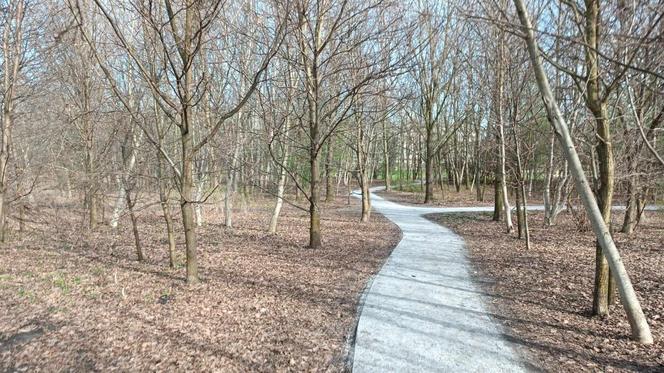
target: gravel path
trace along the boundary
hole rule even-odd
[[[514,347],[502,333],[499,324],[490,317],[485,304],[486,298],[470,277],[472,269],[467,258],[463,240],[448,229],[424,218],[424,214],[443,212],[492,211],[493,207],[445,208],[434,208],[399,205],[372,194],[372,207],[399,226],[404,236],[366,292],[358,323],[353,355],[353,372],[522,372],[530,369],[515,352]],[[371,189],[375,192],[383,187]]]

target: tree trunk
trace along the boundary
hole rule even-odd
[[[425,169],[425,196],[424,203],[432,202],[433,198],[433,159],[434,155],[433,153],[434,149],[433,138],[433,125],[427,125],[426,131],[426,135],[425,142],[426,140]]]
[[[182,129],[181,133],[182,155],[182,172],[181,199],[180,197],[182,219],[185,233],[186,257],[186,270],[188,283],[195,283],[199,282],[197,260],[197,244],[196,225],[194,219],[194,213],[192,203],[194,199],[193,160],[193,142],[191,130]],[[183,116],[190,114],[186,110]]]
[[[182,107],[180,129],[181,151],[182,163],[180,199],[181,203],[181,210],[185,235],[186,257],[186,270],[187,282],[191,284],[199,282],[197,259],[197,238],[193,207],[194,189],[193,169],[195,154],[193,141],[192,114],[191,102],[193,89],[192,80],[193,68],[190,61],[193,57],[192,44],[192,36],[193,21],[195,9],[191,0],[186,0],[184,31],[184,44],[181,48],[181,54],[184,67],[184,78],[180,84],[182,93],[181,102]]]
[[[287,174],[286,166],[289,158],[290,145],[288,142],[288,137],[290,126],[289,118],[287,116],[285,124],[285,129],[283,138],[286,142],[281,162],[282,167],[281,167],[277,189],[277,197],[269,227],[268,232],[272,234],[276,234],[277,230],[279,216],[283,205],[283,200],[285,189]]]
[[[166,225],[167,231],[168,245],[169,265],[170,269],[175,267],[175,252],[176,246],[174,230],[173,225],[171,212],[167,197],[163,197],[161,200],[161,204],[164,218]]]
[[[333,145],[334,141],[331,136],[328,140],[326,159],[325,167],[326,187],[326,202],[331,202],[335,199],[333,184],[333,173],[334,151],[334,147]]]
[[[204,199],[205,186],[207,181],[208,167],[207,161],[207,156],[206,152],[201,152],[203,156],[196,165],[197,173],[195,192],[195,222],[197,227],[201,227],[204,223],[204,213],[202,200]]]
[[[174,269],[175,265],[175,253],[176,245],[173,225],[171,211],[169,201],[169,192],[167,185],[167,181],[164,175],[164,155],[157,149],[157,179],[158,184],[160,205],[161,205],[166,226],[168,245],[169,267]],[[165,135],[162,131],[163,129],[163,118],[160,113],[157,104],[155,100],[154,109],[155,113],[158,138],[158,149],[161,149],[163,145],[163,139]]]
[[[519,190],[517,190],[515,195],[516,197],[516,205],[517,227],[517,236],[519,239],[523,239],[525,234],[524,229],[524,224],[522,211],[521,194]],[[519,185],[516,189],[520,189]]]
[[[126,188],[124,192],[125,197],[128,210],[129,210],[130,218],[132,223],[132,227],[136,252],[137,256],[137,260],[140,262],[144,261],[144,257],[140,240],[138,225],[138,221],[137,217],[135,213],[134,206],[135,202],[132,200],[129,188]]]
[[[361,222],[368,222],[370,217],[371,207],[369,187],[369,181],[365,172],[361,173],[360,179],[361,179],[362,205],[362,209]]]
[[[115,205],[113,211],[109,224],[111,228],[117,228],[119,223],[120,218],[124,208],[126,205],[125,186],[121,175],[116,175],[116,181],[118,188],[118,194],[116,198]]]
[[[537,81],[547,112],[550,121],[555,130],[571,169],[576,183],[576,187],[590,218],[596,236],[607,258],[613,273],[616,278],[621,300],[625,309],[632,331],[632,338],[647,345],[653,343],[652,335],[630,280],[600,209],[594,198],[575,148],[566,123],[560,111],[551,89],[543,68],[532,26],[523,0],[514,0],[524,35],[527,44],[531,62],[534,69]]]
[[[6,219],[9,210],[8,199],[7,171],[9,167],[10,153],[12,149],[12,133],[14,122],[14,116],[16,88],[19,84],[19,73],[23,67],[24,47],[22,26],[25,14],[25,2],[21,1],[3,3],[3,19],[2,66],[3,75],[2,94],[3,99],[2,106],[2,113],[0,153],[0,242],[6,242]]]
[[[94,159],[93,150],[94,152],[92,133],[92,129],[88,129],[88,133],[86,135],[85,170],[87,180],[85,194],[85,203],[88,209],[88,225],[90,229],[94,229],[98,223],[98,207],[96,195],[97,188]],[[92,125],[88,123],[85,127]],[[83,118],[87,118],[87,113]],[[87,122],[89,120],[83,119]]]
[[[599,166],[599,187],[597,193],[597,201],[604,221],[611,232],[611,213],[614,183],[614,163],[607,109],[605,104],[603,102],[597,107],[598,111],[593,111],[595,117],[597,129],[598,143],[596,147]],[[608,264],[601,247],[597,242],[596,249],[596,272],[593,296],[593,315],[604,316],[608,315],[609,297],[609,284],[610,272]]]
[[[203,198],[204,179],[203,181],[200,177],[196,184],[195,193],[195,202],[196,200],[194,215],[195,213],[195,223],[197,227],[201,227],[203,225],[204,221],[203,208],[203,204],[200,202]]]
[[[504,32],[500,30],[500,37],[498,53],[497,79],[496,84],[497,85],[493,102],[496,118],[496,125],[499,154],[498,165],[497,169],[501,192],[502,202],[507,233],[511,233],[514,229],[511,217],[511,210],[508,198],[508,193],[506,177],[506,167],[505,169],[506,160],[504,122],[503,105],[504,79],[504,75],[503,66],[505,62],[505,39]]]
[[[506,178],[506,172],[505,165],[506,161],[505,150],[505,143],[504,128],[502,116],[502,99],[499,98],[497,103],[498,107],[498,126],[499,148],[499,163],[498,167],[499,173],[499,178],[504,216],[507,233],[511,233],[514,229],[511,216],[511,209],[508,198],[508,194]],[[499,87],[499,97],[502,96],[502,88]]]
[[[621,231],[628,235],[632,234],[634,230],[638,212],[637,194],[638,184],[638,178],[636,174],[637,170],[637,166],[636,161],[639,153],[637,153],[630,155],[628,165],[628,175],[629,173],[627,191],[628,197],[626,203],[626,209],[623,223]]]
[[[547,174],[544,186],[543,198],[544,200],[544,224],[547,226],[552,226],[552,210],[551,186],[553,181],[554,165],[554,157],[555,135],[552,131],[549,142],[549,147],[547,169]]]
[[[319,186],[320,182],[318,154],[312,148],[310,159],[310,167],[311,171],[310,184],[310,206],[309,210],[310,216],[310,230],[309,247],[312,249],[319,249],[321,245],[320,213],[319,209],[320,201],[320,195]]]
[[[391,182],[391,174],[390,157],[388,145],[388,137],[389,135],[387,131],[386,121],[384,120],[382,121],[383,129],[383,154],[384,166],[385,188],[386,191],[392,191]]]
[[[239,155],[241,144],[240,145],[241,139],[239,129],[237,129],[236,140],[236,145],[235,143],[232,157],[226,177],[226,186],[224,202],[224,208],[225,226],[230,228],[232,227],[233,203],[233,196],[237,187],[237,170],[239,159]],[[241,118],[241,113],[238,113],[238,122]]]
[[[475,138],[474,145],[475,149],[474,172],[474,180],[476,184],[476,200],[482,202],[483,200],[483,190],[484,186],[481,179],[482,172],[481,165],[481,150],[480,145],[481,139],[480,135],[481,128],[481,124],[479,120],[475,126]]]
[[[520,187],[520,191],[522,198],[521,197],[522,203],[522,215],[523,227],[525,235],[526,245],[526,249],[529,250],[531,249],[531,242],[529,228],[528,217],[528,213],[527,208],[528,210],[526,191],[525,184],[521,182]]]
[[[6,232],[6,217],[8,214],[8,205],[6,199],[7,189],[7,174],[6,170],[8,169],[10,147],[12,124],[12,114],[11,108],[14,104],[5,99],[3,117],[2,146],[0,149],[0,242],[5,242],[7,237]]]
[[[494,180],[494,209],[493,216],[492,220],[498,222],[501,218],[501,212],[503,209],[503,205],[502,190],[499,176],[497,171]]]
[[[132,127],[131,131],[127,133],[127,137],[122,145],[121,158],[122,156],[122,167],[121,174],[116,177],[116,179],[118,186],[118,196],[116,200],[116,204],[110,220],[110,226],[113,228],[117,228],[121,214],[127,201],[126,190],[132,191],[128,183],[135,167],[137,155],[137,148],[140,142],[137,128]],[[131,148],[128,155],[126,152],[126,147],[129,140],[129,136],[131,136]]]

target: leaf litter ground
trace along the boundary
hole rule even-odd
[[[0,248],[0,371],[78,371],[101,370],[144,371],[343,371],[347,344],[355,323],[357,302],[366,283],[379,269],[399,239],[399,229],[377,213],[369,224],[359,224],[359,210],[356,204],[348,206],[340,199],[324,207],[322,223],[324,242],[322,250],[308,250],[308,220],[307,213],[289,206],[284,208],[278,236],[266,233],[271,207],[271,200],[259,200],[234,213],[234,228],[230,229],[219,223],[224,219],[214,207],[207,208],[207,223],[199,229],[199,262],[203,283],[191,286],[184,283],[183,235],[178,231],[178,268],[168,269],[164,227],[158,208],[145,209],[140,216],[141,237],[148,260],[144,263],[136,262],[128,218],[123,219],[119,232],[103,225],[90,234],[82,227],[84,212],[71,201],[54,200],[35,208],[27,234]]]
[[[629,339],[630,329],[624,312],[620,304],[612,305],[610,316],[604,319],[591,317],[595,250],[593,234],[590,230],[580,230],[578,221],[566,213],[562,213],[554,227],[543,227],[543,213],[529,213],[533,248],[526,251],[524,241],[504,233],[504,223],[492,222],[490,214],[457,214],[433,215],[432,219],[452,229],[466,240],[470,259],[476,271],[475,276],[490,303],[494,317],[502,323],[509,339],[521,346],[520,350],[529,361],[547,371],[588,372],[664,372],[664,212],[649,213],[633,235],[629,236],[618,232],[623,213],[615,211],[614,216],[614,236],[653,333],[655,344],[650,346],[641,345]]]

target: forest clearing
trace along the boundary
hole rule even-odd
[[[541,0],[458,1],[406,0],[0,0],[0,371],[325,371],[388,372],[664,371],[664,18],[664,4],[657,1]]]

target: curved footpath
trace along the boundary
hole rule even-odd
[[[407,206],[394,203],[372,194],[372,207],[399,226],[404,235],[366,292],[358,323],[353,354],[353,372],[521,372],[530,370],[515,352],[514,347],[501,332],[501,327],[489,316],[484,296],[471,279],[471,270],[463,240],[450,230],[423,217],[427,213],[493,211],[493,207],[438,208]],[[382,186],[370,190],[382,190]]]

